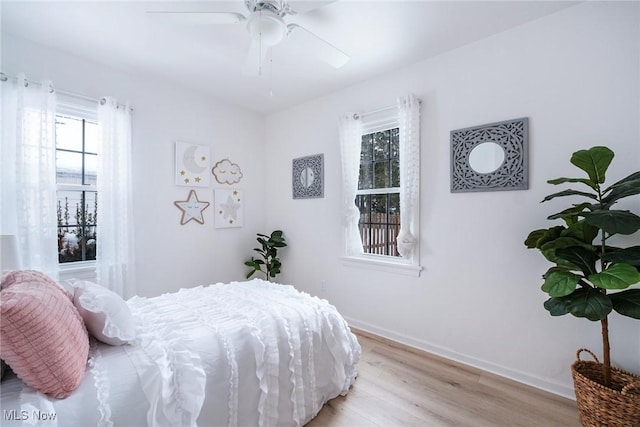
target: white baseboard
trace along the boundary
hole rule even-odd
[[[572,387],[542,379],[517,370],[509,369],[481,359],[459,353],[437,345],[383,328],[368,323],[344,316],[349,325],[375,335],[395,341],[401,344],[421,350],[470,366],[531,386],[575,401],[575,395]]]

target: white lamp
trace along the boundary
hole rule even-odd
[[[17,239],[15,235],[0,235],[0,271],[9,270],[17,270],[21,269],[20,257],[18,250]]]

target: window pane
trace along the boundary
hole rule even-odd
[[[400,185],[400,169],[399,160],[395,159],[391,161],[391,187],[399,187]]]
[[[60,116],[56,116],[56,148],[69,150],[82,151],[82,120]]]
[[[97,155],[89,154],[85,154],[85,173],[84,180],[83,184],[88,185],[96,185],[97,167]]]
[[[390,155],[391,158],[399,158],[399,128],[395,128],[390,131],[391,136]]]
[[[363,223],[365,224],[359,224],[359,228],[360,234],[362,240],[363,248],[364,253],[371,253],[371,245],[370,241],[371,233],[371,225],[367,223]]]
[[[57,191],[57,221],[59,226],[74,226],[81,223],[82,215],[82,191]]]
[[[389,214],[390,218],[389,222],[397,221],[398,225],[400,222],[400,210],[399,193],[389,194]],[[393,219],[397,216],[397,220]]]
[[[389,165],[388,160],[384,162],[380,162],[374,163],[374,182],[375,188],[385,188],[389,187]]]
[[[361,162],[372,162],[372,152],[373,134],[362,135],[361,150]]]
[[[371,222],[381,223],[386,222],[387,204],[387,194],[379,194],[377,195],[371,195],[372,218]]]
[[[82,154],[62,151],[56,151],[56,182],[59,184],[82,184]]]
[[[85,211],[85,224],[89,226],[97,225],[97,192],[87,191],[85,193],[85,201],[84,205]]]
[[[59,227],[58,232],[58,241],[59,263],[82,261],[82,251],[80,241],[76,227]]]
[[[84,240],[85,244],[85,260],[96,260],[97,247],[96,234],[96,226],[86,227],[85,232]]]
[[[390,134],[389,130],[381,132],[376,132],[374,135],[374,160],[381,160],[389,158],[389,142]]]
[[[97,204],[96,192],[84,191],[59,191],[57,195],[58,201],[57,211],[58,233],[58,250],[60,263],[72,262],[96,259],[96,244]]]
[[[370,218],[371,196],[369,195],[357,195],[355,201],[356,205],[360,212],[360,217],[359,222],[361,223],[366,222],[370,222]]]
[[[358,189],[369,189],[373,188],[373,165],[370,163],[365,163],[360,165],[359,180]]]
[[[93,123],[91,122],[85,121],[85,152],[92,153],[97,153],[98,141],[98,127],[97,123]]]

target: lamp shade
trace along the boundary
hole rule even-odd
[[[15,235],[0,235],[0,270],[16,270],[21,269],[20,257],[18,250],[17,239]]]

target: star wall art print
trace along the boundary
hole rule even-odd
[[[215,228],[221,228],[242,227],[243,223],[243,200],[242,191],[235,189],[214,189],[215,223]]]

